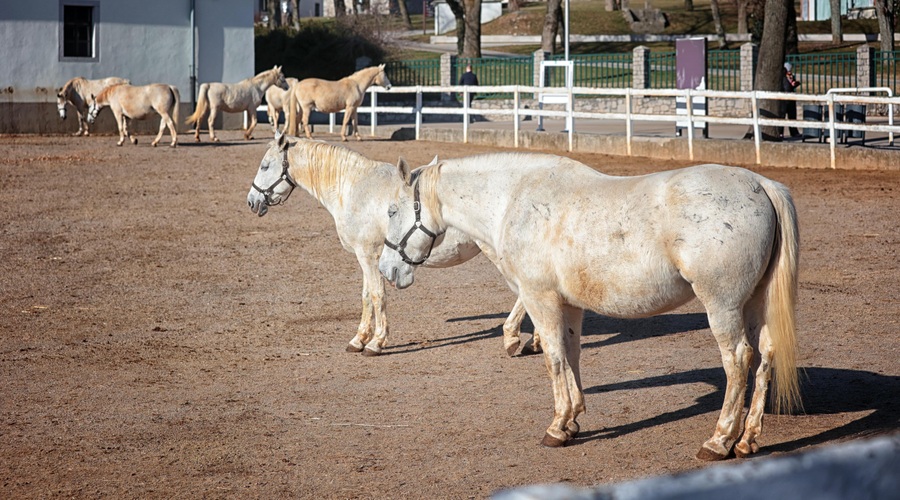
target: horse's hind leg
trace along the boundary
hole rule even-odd
[[[759,446],[756,441],[762,430],[762,423],[768,388],[770,380],[774,352],[769,333],[769,329],[765,322],[765,294],[760,293],[748,303],[745,309],[749,325],[754,328],[750,335],[751,344],[757,337],[760,355],[756,370],[755,384],[751,401],[740,442],[735,445],[735,454],[739,457],[745,457],[758,452]]]
[[[219,139],[216,137],[214,127],[214,122],[217,115],[217,111],[218,111],[216,107],[211,105],[209,111],[208,121],[209,133],[210,140],[213,142],[219,142]],[[198,127],[199,130],[199,124]]]
[[[160,119],[160,123],[158,133],[154,140],[150,143],[155,148],[163,136],[167,124],[166,115],[161,115]]]
[[[705,442],[697,454],[697,458],[705,461],[726,459],[741,430],[741,419],[746,388],[749,365],[753,355],[753,349],[748,342],[742,310],[736,308],[711,311],[707,305],[710,327],[718,343],[727,379],[724,401],[713,437]]]
[[[256,115],[255,107],[253,107],[249,113],[250,115],[250,122],[249,126],[247,130],[244,134],[246,140],[250,140],[253,138],[252,134],[254,129],[258,122]]]

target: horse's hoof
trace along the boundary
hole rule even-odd
[[[744,442],[740,442],[734,447],[734,452],[737,458],[745,458],[759,451],[759,445],[755,442],[748,445],[748,444]]]
[[[211,141],[217,143],[221,141],[216,137],[216,138],[211,139]]]
[[[711,450],[704,445],[697,453],[696,458],[702,461],[717,461],[724,460],[727,456],[726,454],[722,454],[718,452]]]
[[[518,340],[513,343],[507,346],[506,345],[506,349],[507,355],[511,357],[514,356],[518,349],[520,345],[520,340],[519,342]]]
[[[364,348],[355,346],[352,344],[348,344],[346,348],[346,352],[354,353],[358,353],[363,351],[363,349]]]
[[[522,355],[534,355],[539,354],[543,351],[539,347],[535,348],[533,344],[528,342],[522,347]]]
[[[381,351],[376,351],[366,347],[363,351],[363,355],[367,357],[373,357],[381,355]]]
[[[580,430],[580,426],[577,422],[573,421],[566,425],[566,431],[565,429],[566,434],[570,439],[576,437]]]
[[[553,448],[561,447],[565,446],[566,441],[558,438],[554,437],[547,432],[541,442],[542,446]]]
[[[198,137],[196,137],[195,140],[198,144],[199,143],[201,142],[201,139]]]

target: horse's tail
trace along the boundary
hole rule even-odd
[[[177,131],[179,123],[180,107],[180,93],[177,87],[171,84],[169,87],[174,98],[174,107],[172,113],[172,117],[177,134]]]
[[[186,119],[186,124],[193,124],[198,122],[206,112],[208,108],[208,100],[207,95],[209,87],[207,83],[200,84],[198,95],[198,101],[194,113]]]
[[[289,91],[288,108],[285,112],[288,118],[287,135],[294,136],[298,136],[298,123],[299,119],[297,115],[298,101],[296,94],[298,86],[290,86]]]
[[[799,231],[796,210],[790,193],[786,187],[773,181],[767,180],[761,183],[773,205],[777,216],[778,224],[773,257],[770,266],[770,276],[766,292],[766,320],[774,357],[774,373],[772,385],[773,410],[777,413],[788,412],[801,406],[797,364],[798,346],[796,335],[795,309],[798,281],[799,251]]]

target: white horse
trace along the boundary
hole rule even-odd
[[[366,90],[373,85],[381,86],[387,89],[391,89],[391,83],[385,72],[385,64],[365,68],[337,81],[332,81],[313,78],[303,79],[291,89],[288,116],[288,134],[298,135],[297,110],[302,110],[302,123],[307,138],[312,140],[309,118],[311,111],[315,110],[325,113],[332,113],[344,110],[344,115],[341,132],[342,141],[347,141],[349,123],[357,140],[361,140],[358,123],[357,109],[363,102]]]
[[[357,334],[349,343],[347,350],[371,356],[381,354],[388,332],[384,298],[385,288],[377,267],[387,229],[387,220],[379,216],[389,197],[403,182],[397,172],[397,167],[387,163],[376,162],[348,149],[319,142],[300,140],[289,142],[287,136],[276,132],[276,139],[269,146],[248,194],[248,206],[261,217],[268,212],[268,207],[283,203],[298,185],[317,199],[333,216],[341,243],[347,251],[355,255],[363,271],[363,311]],[[467,261],[480,252],[475,242],[455,231],[448,231],[430,252],[428,267],[448,267]],[[504,326],[504,345],[511,356],[519,345],[519,328],[525,313],[521,303],[517,302]],[[407,165],[401,160],[404,170]]]
[[[800,242],[795,210],[789,191],[783,185],[741,168],[706,165],[636,177],[610,177],[572,160],[550,155],[505,153],[452,160],[422,169],[415,182],[401,163],[399,171],[405,180],[388,206],[389,240],[380,259],[379,271],[400,289],[412,284],[415,263],[426,262],[433,235],[456,229],[478,241],[483,252],[497,265],[513,290],[517,292],[540,335],[555,400],[554,418],[542,442],[547,446],[561,446],[578,432],[577,416],[585,410],[579,367],[581,327],[585,307],[613,317],[644,317],[668,311],[696,297],[705,306],[713,335],[718,343],[727,378],[724,404],[713,436],[704,443],[697,456],[704,460],[724,459],[733,448],[738,457],[757,452],[767,389],[773,366],[775,410],[789,409],[799,402],[794,315]],[[741,422],[748,371],[755,352],[750,342],[758,342],[760,356],[752,400],[742,433]]]
[[[88,80],[82,77],[76,77],[71,79],[65,84],[57,95],[57,105],[59,117],[63,120],[67,119],[66,103],[70,104],[75,108],[78,118],[78,131],[73,135],[78,136],[83,134],[89,137],[89,127],[86,119],[90,104],[88,100],[90,96],[99,94],[105,88],[115,84],[130,83],[127,79],[112,77],[95,80]]]
[[[275,66],[271,69],[260,73],[255,76],[234,84],[218,83],[205,83],[200,86],[198,94],[198,100],[194,113],[186,120],[186,124],[195,124],[195,140],[200,143],[200,126],[203,115],[209,110],[209,115],[207,121],[210,140],[214,142],[219,141],[215,134],[214,121],[219,111],[234,113],[248,111],[251,119],[248,129],[244,133],[245,139],[252,139],[252,133],[257,123],[256,110],[259,106],[267,89],[274,85],[284,90],[289,88],[280,66]]]
[[[267,114],[269,122],[272,125],[274,133],[278,131],[278,122],[281,112],[285,110],[285,123],[282,132],[286,131],[288,124],[288,118],[287,107],[290,97],[289,93],[293,87],[299,80],[295,78],[286,78],[289,88],[285,90],[277,86],[272,86],[267,89],[265,93],[265,97],[267,105]]]
[[[115,117],[120,135],[117,145],[121,147],[127,135],[133,144],[137,144],[138,140],[127,131],[127,119],[142,119],[154,112],[161,117],[158,134],[151,143],[154,147],[159,143],[167,126],[172,136],[171,147],[177,147],[177,129],[180,101],[180,95],[176,86],[165,84],[158,83],[142,86],[134,86],[127,84],[120,84],[107,87],[92,99],[87,118],[89,123],[93,123],[99,113],[104,107],[109,106]]]

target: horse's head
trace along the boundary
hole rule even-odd
[[[276,131],[275,140],[270,143],[267,151],[261,162],[259,169],[249,191],[247,199],[250,209],[260,217],[266,214],[269,206],[282,204],[286,201],[297,185],[289,175],[288,149],[290,145],[287,140],[287,136]]]
[[[57,106],[59,117],[64,120],[66,119],[67,115],[66,109],[67,97],[65,94],[65,87],[57,95]]]
[[[398,169],[403,180],[395,191],[388,209],[388,217],[389,221],[383,250],[379,260],[379,269],[383,276],[400,290],[414,283],[414,268],[426,262],[433,248],[444,231],[443,223],[437,219],[439,210],[435,204],[421,202],[420,189],[424,169],[411,174],[408,165],[401,159],[398,165]],[[429,193],[433,191],[432,187],[426,187],[421,191]],[[431,167],[438,161],[436,156],[434,161],[427,167]],[[430,185],[434,181],[430,179],[425,181]]]
[[[376,84],[385,88],[389,90],[392,85],[386,74],[385,69],[385,64],[380,64],[378,67],[378,73],[374,82]]]
[[[86,119],[87,119],[87,122],[93,124],[98,114],[103,107],[98,102],[97,98],[91,93],[89,104],[89,106]]]
[[[272,70],[273,75],[273,85],[278,87],[286,91],[290,88],[288,83],[282,71],[282,66],[275,65]]]

